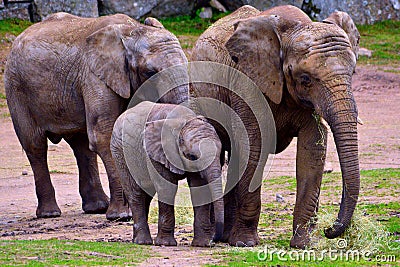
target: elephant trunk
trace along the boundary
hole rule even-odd
[[[167,92],[160,98],[160,102],[164,103],[177,104],[177,105],[189,100],[189,86],[186,84],[185,84],[174,88]]]
[[[350,223],[358,198],[360,186],[360,179],[358,153],[357,122],[357,108],[353,97],[350,88],[346,87],[341,91],[334,92],[334,99],[330,99],[324,114],[333,134],[339,158],[341,168],[343,189],[342,190],[342,197],[338,217],[332,226],[324,231],[327,238],[335,238],[339,236],[343,233]]]
[[[213,174],[207,176],[207,181],[209,185],[212,199],[214,207],[215,227],[215,234],[213,239],[214,243],[220,241],[222,238],[224,227],[224,205],[223,196],[222,179],[221,170],[220,166],[214,166],[210,172]],[[220,164],[215,164],[218,165]]]

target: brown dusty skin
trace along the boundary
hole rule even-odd
[[[34,190],[33,175],[27,159],[15,135],[4,99],[0,99],[0,194],[2,201],[0,208],[0,240],[21,239],[47,239],[52,238],[67,239],[130,242],[132,233],[131,222],[110,222],[106,220],[104,215],[88,215],[83,213],[81,209],[81,201],[78,191],[78,172],[72,152],[68,145],[63,141],[58,146],[50,145],[49,152],[49,167],[56,192],[56,198],[62,211],[62,217],[50,219],[35,219],[35,212],[37,201]],[[400,168],[400,162],[400,105],[400,93],[399,89],[400,79],[400,74],[385,72],[375,67],[362,66],[357,68],[356,73],[353,78],[353,88],[359,111],[359,115],[365,124],[359,125],[360,169],[390,168]],[[218,263],[217,259],[212,259],[213,249],[202,249],[189,247],[193,235],[191,226],[183,225],[176,228],[176,237],[179,244],[177,248],[150,247],[158,257],[152,258],[143,263],[143,266],[194,266],[207,263]],[[295,154],[296,148],[294,140],[288,149],[275,157],[272,168],[267,177],[295,174]],[[276,188],[268,188],[262,187],[262,202],[274,202],[276,193],[284,194],[286,202],[294,204],[295,195],[291,192],[278,192]],[[329,137],[327,163],[335,172],[340,170],[331,133]],[[5,58],[9,49],[9,44],[0,44],[0,92],[4,95],[3,76]],[[390,196],[376,198],[363,196],[361,190],[360,201],[367,201],[372,203],[393,201]],[[108,193],[108,183],[104,167],[100,165],[101,178],[104,189]],[[150,225],[153,238],[156,234],[157,224]],[[321,199],[322,204],[332,199]],[[22,171],[27,171],[28,175],[22,175]],[[340,200],[339,194],[335,199]]]

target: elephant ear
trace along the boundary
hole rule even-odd
[[[164,165],[168,169],[172,172],[178,174],[184,174],[185,172],[179,169],[172,164],[169,160],[176,161],[180,161],[180,155],[179,151],[178,144],[179,133],[184,124],[184,121],[180,119],[164,119],[146,123],[144,137],[144,146],[146,151],[148,155],[151,159]],[[164,153],[167,152],[168,156]]]
[[[251,78],[264,94],[272,101],[277,104],[281,102],[283,90],[284,76],[282,68],[281,49],[280,38],[277,32],[277,25],[279,22],[279,16],[274,15],[270,16],[259,16],[237,22],[235,25],[235,30],[233,34],[226,43],[225,45],[232,59],[245,74]]]
[[[132,26],[121,24],[115,24],[113,25],[109,25],[98,30],[86,38],[89,66],[90,70],[113,91],[123,98],[129,98],[131,91],[130,75],[129,75],[125,49],[122,41],[125,36],[129,36],[133,29]]]
[[[162,29],[163,27],[164,29],[164,27],[160,21],[159,21],[155,18],[151,17],[147,17],[144,22],[145,25],[154,27]]]
[[[336,11],[335,10],[329,17],[322,21],[325,23],[335,24],[336,25],[343,29],[347,34],[351,44],[353,52],[358,60],[359,42],[360,38],[360,34],[357,28],[352,19],[346,12]]]

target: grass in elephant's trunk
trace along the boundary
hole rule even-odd
[[[389,249],[393,249],[393,242],[390,241],[390,234],[383,225],[370,217],[363,211],[356,209],[354,213],[350,224],[343,234],[337,238],[333,239],[329,239],[324,236],[324,230],[332,225],[336,218],[336,215],[330,211],[320,211],[317,217],[316,226],[310,235],[311,242],[310,243],[310,248],[319,251],[343,250],[344,251],[356,251],[360,253],[367,253],[376,254],[381,251],[385,251]],[[398,244],[396,249],[400,249],[400,244]]]

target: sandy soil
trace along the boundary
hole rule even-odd
[[[2,201],[0,208],[0,239],[47,239],[52,238],[85,240],[130,242],[132,233],[131,222],[110,222],[106,220],[104,215],[87,215],[82,213],[80,197],[78,191],[78,172],[72,152],[68,145],[63,141],[58,145],[50,145],[48,158],[53,184],[55,188],[57,200],[63,214],[60,218],[48,219],[36,219],[34,215],[37,203],[34,188],[33,175],[27,159],[18,141],[13,128],[4,99],[0,99],[0,194]],[[396,73],[386,72],[373,66],[359,66],[353,80],[353,90],[364,125],[359,126],[360,164],[361,169],[388,168],[400,168],[400,78],[399,69]],[[156,256],[143,263],[143,266],[194,266],[206,263],[215,263],[219,260],[212,259],[213,249],[201,249],[188,247],[192,237],[191,226],[177,226],[176,236],[180,246],[173,248],[151,247]],[[266,178],[281,175],[295,175],[295,160],[296,142],[294,141],[287,150],[275,157],[271,170],[265,172]],[[340,171],[332,136],[330,136],[328,151],[328,166],[334,171]],[[0,92],[4,94],[2,75],[4,69],[5,57],[9,49],[9,44],[0,44]],[[263,188],[263,201],[273,201],[277,192],[267,188]],[[108,184],[104,167],[100,163],[101,177],[104,188],[108,194]],[[289,203],[294,203],[294,192],[284,196]],[[152,223],[151,228],[152,234],[156,235],[156,225]]]

